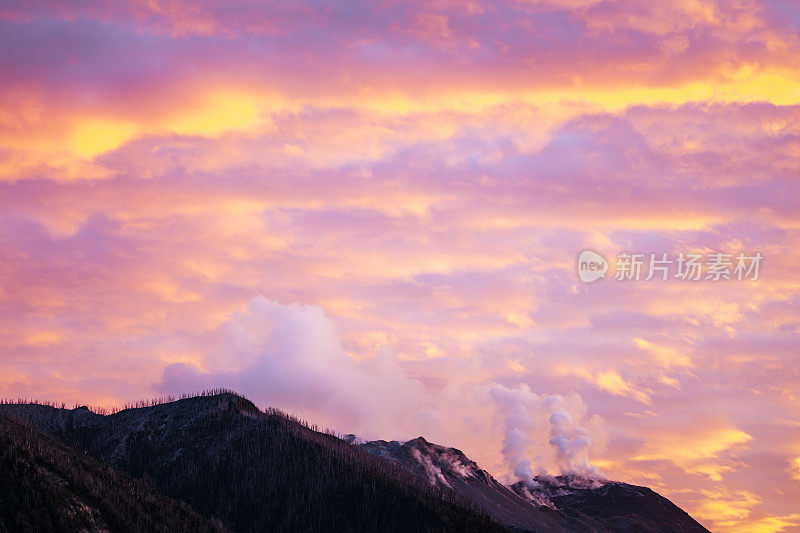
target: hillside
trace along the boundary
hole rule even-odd
[[[680,533],[702,533],[708,531],[684,511],[667,499],[648,488],[615,481],[599,480],[572,475],[562,476],[536,476],[531,483],[516,482],[511,488],[520,495],[538,504],[551,506],[564,516],[563,522],[570,530],[593,530]]]
[[[506,525],[523,529],[547,532],[565,531],[560,522],[561,516],[552,509],[535,505],[498,481],[457,449],[449,448],[428,442],[422,436],[404,443],[396,441],[372,441],[361,444],[360,447],[381,458],[406,469],[432,485],[455,490],[471,500],[497,521]]]
[[[602,479],[577,476],[538,476],[529,484],[519,482],[509,487],[504,486],[457,449],[431,443],[421,437],[403,443],[396,441],[370,441],[359,445],[379,457],[405,468],[433,486],[453,489],[465,496],[499,522],[514,527],[539,531],[611,532],[615,531],[699,533],[708,531],[676,505],[648,488]]]
[[[575,476],[540,476],[529,482],[504,486],[458,449],[431,443],[421,437],[407,441],[374,441],[357,443],[354,435],[341,439],[274,409],[263,412],[246,399],[228,391],[122,410],[108,415],[97,414],[84,407],[68,409],[36,404],[0,404],[0,415],[16,417],[27,425],[4,418],[3,459],[14,474],[0,492],[3,519],[8,530],[158,531],[161,523],[170,531],[210,531],[224,527],[236,532],[267,531],[467,531],[532,531],[544,533],[633,531],[638,532],[707,532],[684,511],[650,489],[604,479]],[[14,483],[22,483],[24,497],[13,492]]]
[[[128,475],[150,479],[165,494],[185,502],[201,514],[218,518],[233,531],[499,531],[503,529],[456,492],[432,487],[411,474],[333,436],[313,430],[277,411],[263,413],[247,400],[230,393],[200,396],[143,408],[127,409],[108,416],[95,415],[82,408],[70,410],[30,404],[0,406],[0,411],[12,412],[43,432],[76,449],[81,449]]]
[[[159,494],[148,484],[119,473],[91,457],[76,451],[15,420],[0,415],[0,532],[38,531],[87,531],[92,532],[109,531],[212,532],[226,531],[221,523],[201,516],[185,505]]]

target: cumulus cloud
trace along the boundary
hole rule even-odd
[[[165,392],[179,392],[219,386],[235,389],[262,405],[272,405],[307,416],[320,423],[330,424],[341,430],[390,434],[403,426],[403,421],[423,414],[431,399],[420,382],[408,376],[393,354],[385,350],[372,359],[357,362],[345,353],[336,326],[319,305],[280,304],[259,296],[250,301],[246,308],[237,312],[218,329],[215,341],[204,359],[197,364],[177,363],[166,367],[159,389]]]

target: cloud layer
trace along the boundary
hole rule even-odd
[[[800,294],[796,269],[800,261],[800,85],[798,79],[800,11],[789,1],[499,1],[243,3],[117,2],[98,7],[84,2],[6,2],[0,10],[0,346],[0,395],[115,405],[146,395],[225,385],[336,430],[384,438],[425,437],[459,447],[499,477],[525,476],[540,469],[590,471],[656,488],[716,530],[786,531],[799,526]],[[763,253],[762,277],[756,282],[603,281],[582,285],[575,273],[575,257],[586,248],[604,253]]]

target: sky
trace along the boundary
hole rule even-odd
[[[143,398],[221,387],[233,388],[262,406],[276,406],[327,428],[368,438],[403,439],[419,436],[458,448],[504,482],[540,473],[579,472],[650,486],[715,531],[800,532],[800,7],[792,0],[600,0],[191,2],[168,0],[77,1],[5,0],[0,12],[0,396],[113,407]],[[682,254],[762,255],[758,279],[659,279],[616,279],[616,258],[623,253],[676,257]],[[587,284],[578,277],[577,258],[584,249],[598,253],[611,264],[605,277]]]

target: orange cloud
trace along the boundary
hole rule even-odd
[[[733,467],[718,461],[721,455],[729,450],[742,446],[752,440],[752,436],[738,429],[730,427],[722,427],[713,429],[704,429],[696,432],[679,434],[661,434],[657,436],[650,436],[640,452],[633,457],[633,461],[670,461],[688,473],[704,475],[715,481],[721,480],[723,473],[732,469]]]

